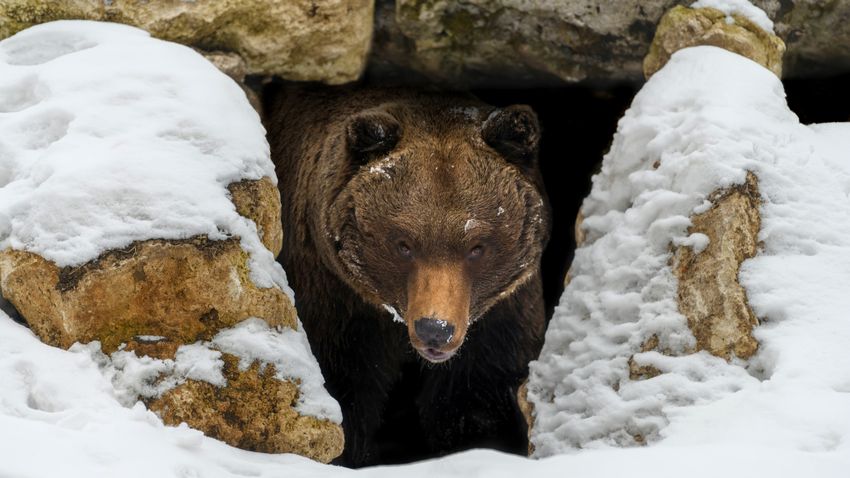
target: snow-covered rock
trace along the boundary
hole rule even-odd
[[[668,11],[660,20],[648,53],[644,59],[643,68],[644,76],[648,78],[666,64],[672,53],[686,47],[701,45],[716,46],[742,55],[762,65],[772,71],[779,77],[782,73],[782,61],[785,50],[785,43],[772,31],[773,24],[762,11],[745,0],[705,0],[694,3],[691,7],[677,6]]]
[[[141,399],[169,425],[184,422],[236,446],[270,452],[297,452],[326,462],[342,451],[341,413],[337,404],[324,389],[321,374],[296,316],[293,294],[275,257],[281,247],[280,201],[264,129],[240,87],[190,48],[150,38],[147,33],[127,26],[81,21],[42,24],[0,42],[0,290],[44,342],[67,349],[76,343],[97,344],[87,348],[114,383],[117,396],[128,406]],[[239,348],[219,339],[239,335]],[[266,348],[275,346],[260,357],[251,347]]]
[[[781,82],[774,73],[741,56],[709,45],[680,49],[644,86],[619,124],[617,134],[583,207],[585,242],[576,252],[570,281],[551,322],[540,359],[532,364],[527,393],[535,414],[532,438],[536,456],[645,444],[673,452],[689,446],[755,449],[755,445],[772,447],[775,456],[806,450],[823,455],[850,452],[850,394],[850,357],[846,345],[850,339],[850,295],[845,293],[850,277],[850,124],[803,125],[787,107]],[[714,211],[716,228],[743,239],[750,252],[739,257],[740,271],[731,264],[714,280],[739,282],[759,326],[745,332],[756,341],[738,349],[734,340],[715,349],[691,329],[691,308],[683,305],[681,261],[694,259],[707,264],[737,255],[735,243],[702,222]],[[723,210],[720,203],[738,193],[737,206]],[[690,259],[673,252],[687,248]],[[692,305],[698,308],[707,305],[695,298]]]
[[[698,0],[690,5],[691,9],[710,8],[721,11],[727,15],[727,23],[732,23],[736,21],[734,16],[737,15],[745,18],[756,25],[763,30],[770,33],[774,33],[774,23],[768,16],[765,11],[746,0]]]

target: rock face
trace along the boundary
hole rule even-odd
[[[729,22],[725,13],[713,8],[702,8],[694,9],[677,6],[664,16],[659,24],[648,54],[643,62],[644,74],[647,79],[665,64],[673,52],[689,46],[702,45],[713,45],[740,54],[764,66],[781,78],[782,72],[782,58],[785,51],[785,45],[777,36],[765,31],[744,16],[732,14],[733,22]]]
[[[339,426],[326,420],[300,414],[293,408],[299,397],[298,383],[277,379],[273,365],[263,365],[255,361],[245,370],[240,370],[237,357],[223,353],[223,373],[228,385],[222,388],[203,381],[188,380],[183,384],[148,402],[148,407],[158,413],[167,424],[178,424],[184,422],[197,429],[212,432],[213,436],[234,446],[251,450],[270,453],[294,453],[327,463],[341,454],[344,443],[343,432]]]
[[[0,251],[0,285],[6,298],[13,303],[44,342],[66,349],[75,342],[100,341],[108,354],[135,336],[164,336],[180,343],[189,343],[211,337],[219,330],[251,317],[262,317],[272,325],[295,327],[295,310],[287,296],[277,288],[260,289],[249,280],[247,254],[240,248],[238,240],[213,241],[198,236],[194,239],[175,241],[153,240],[134,244],[123,250],[108,252],[96,260],[74,268],[61,268],[33,253],[11,250]]]
[[[9,249],[0,251],[0,290],[27,320],[33,329],[45,342],[65,349],[77,342],[100,341],[105,352],[110,353],[136,336],[164,336],[177,343],[187,343],[210,338],[220,330],[253,316],[263,318],[271,325],[294,328],[296,323],[294,306],[284,292],[276,288],[258,288],[249,278],[248,254],[242,250],[238,238],[216,241],[200,236],[185,240],[153,240],[137,242],[121,250],[109,251],[93,261],[74,267],[60,267],[34,253]],[[279,192],[270,178],[233,182],[228,189],[238,213],[254,221],[263,244],[275,255],[280,252],[282,242]]]
[[[454,86],[531,86],[554,85],[584,80],[601,81],[640,81],[643,74],[642,62],[650,47],[656,27],[665,12],[677,5],[690,6],[692,0],[582,0],[569,2],[505,0],[472,0],[464,2],[449,2],[433,0],[379,0],[373,56],[370,60],[370,75],[377,80],[412,82],[437,82]],[[763,9],[775,23],[775,31],[788,47],[785,63],[788,76],[841,73],[850,65],[850,3],[827,0],[784,1],[774,0],[753,0],[753,4]],[[717,18],[705,13],[690,26],[701,39],[697,44],[716,44],[703,41],[718,34]],[[776,66],[775,44],[764,50],[766,61]],[[745,43],[728,37],[726,48],[730,41],[745,47]],[[743,21],[743,30],[752,31]],[[736,36],[748,34],[738,30]]]
[[[374,50],[369,71],[376,77],[404,77],[460,86],[514,86],[555,85],[587,79],[635,80],[640,70],[640,62],[651,39],[657,21],[674,1],[604,0],[585,0],[568,2],[505,0],[475,0],[464,2],[451,2],[427,0],[398,0],[379,3]]]
[[[680,246],[675,250],[673,271],[678,281],[678,305],[696,339],[696,350],[703,350],[728,360],[734,357],[747,359],[757,351],[758,344],[751,332],[758,322],[748,303],[745,291],[737,280],[742,261],[756,255],[761,221],[759,211],[760,200],[757,176],[748,172],[745,184],[735,188],[715,191],[711,196],[712,208],[691,218],[692,226],[688,233],[704,235],[709,241],[706,249],[695,253],[692,247]],[[727,14],[712,8],[693,9],[676,6],[663,17],[644,63],[644,71],[647,78],[664,66],[675,51],[695,45],[717,46],[749,58],[781,77],[784,42],[741,15],[733,15],[734,22],[727,22]],[[633,376],[654,376],[655,372],[637,366],[631,358],[629,364]],[[641,352],[656,349],[659,338],[653,337],[643,345]]]
[[[678,281],[678,302],[681,313],[687,317],[690,328],[696,339],[696,348],[726,359],[734,358],[749,359],[756,351],[759,345],[751,333],[758,322],[748,303],[746,293],[738,281],[738,274],[743,261],[756,255],[761,220],[759,213],[760,198],[756,176],[750,172],[744,185],[728,190],[718,191],[712,201],[712,208],[691,218],[693,224],[688,233],[704,234],[709,240],[708,246],[699,253],[694,253],[692,247],[678,247],[674,255],[674,273]]]
[[[845,73],[850,65],[850,2],[830,0],[800,0],[790,1],[774,0],[753,3],[764,8],[771,17],[775,19],[775,31],[786,44],[787,50],[783,63],[786,76],[797,77],[822,76]]]
[[[216,50],[237,53],[245,60],[248,74],[279,75],[289,80],[322,82],[337,84],[357,80],[364,67],[372,35],[374,0],[287,0],[205,1],[191,2],[172,0],[151,3],[131,0],[118,0],[106,2],[86,0],[64,0],[48,2],[25,0],[10,0],[0,3],[0,40],[35,24],[64,19],[81,19],[105,21],[134,25],[149,31],[153,36],[211,51]]]
[[[257,180],[244,180],[229,184],[228,190],[239,214],[253,221],[257,226],[259,236],[263,244],[275,257],[280,254],[283,240],[280,212],[280,195],[276,185],[268,176]],[[269,207],[269,205],[276,205],[276,207]]]
[[[247,74],[279,75],[288,80],[338,84],[357,80],[368,60],[371,80],[396,83],[437,83],[453,87],[527,87],[557,85],[579,81],[640,81],[643,73],[642,64],[662,15],[676,5],[689,6],[694,0],[580,0],[565,2],[546,0],[471,0],[459,3],[439,0],[376,0],[331,0],[269,0],[188,2],[173,0],[151,3],[122,0],[103,2],[88,0],[60,0],[56,1],[8,0],[0,3],[0,39],[32,25],[60,19],[89,19],[132,24],[150,31],[154,36],[207,50],[234,53],[244,58]],[[787,76],[802,77],[843,73],[850,65],[850,3],[830,0],[753,0],[775,23],[775,32],[789,48],[784,63]],[[700,35],[711,34],[718,27],[713,19],[701,18]]]

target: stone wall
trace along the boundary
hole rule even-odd
[[[50,2],[27,0],[0,0],[0,39],[31,25],[59,19],[83,18],[132,24],[150,31],[154,36],[211,51],[234,52],[243,57],[249,74],[276,75],[288,80],[337,84],[355,81],[366,69],[369,79],[383,83],[432,84],[453,87],[535,87],[585,81],[643,81],[643,62],[661,17],[675,5],[690,5],[693,0],[461,0],[269,0],[184,2],[173,0],[152,3],[132,1],[61,0]],[[775,23],[775,31],[787,46],[784,75],[799,78],[850,71],[850,3],[830,0],[753,0]]]

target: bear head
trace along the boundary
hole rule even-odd
[[[429,97],[386,102],[371,108],[352,112],[324,149],[331,157],[321,178],[327,191],[317,234],[333,270],[366,301],[390,311],[407,325],[411,345],[429,362],[446,362],[461,346],[471,325],[539,272],[540,258],[549,236],[549,209],[538,167],[539,124],[531,108],[519,105],[498,109],[467,98]]]

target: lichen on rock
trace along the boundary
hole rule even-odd
[[[115,0],[106,2],[86,0],[61,0],[48,2],[28,0],[8,0],[0,3],[0,39],[10,36],[33,25],[59,20],[76,19],[114,22],[137,26],[151,33],[155,37],[212,51],[217,50],[236,53],[245,60],[248,72],[252,74],[277,75],[296,81],[320,81],[336,84],[357,80],[364,68],[372,34],[374,0],[256,0],[189,2],[184,1],[140,2],[132,0]]]

